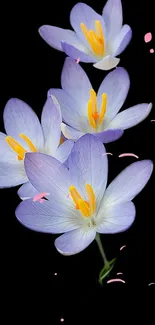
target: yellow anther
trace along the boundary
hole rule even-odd
[[[98,123],[99,127],[102,123],[103,122],[106,111],[107,101],[107,96],[104,92],[104,94],[102,94],[102,100],[100,112],[99,117],[99,125]]]
[[[91,186],[92,185],[86,184],[86,190],[88,197],[88,201],[85,201],[81,196],[74,186],[70,186],[69,191],[75,205],[76,209],[79,209],[83,216],[88,217],[89,217],[94,214],[94,213],[96,209],[96,198],[93,190]]]
[[[78,200],[78,204],[80,212],[86,217],[90,217],[90,210],[88,206],[84,200],[83,199],[79,199],[81,200]]]
[[[92,88],[90,91],[90,97],[87,106],[88,120],[90,125],[95,129],[97,129],[97,127],[101,125],[104,119],[105,114],[106,110],[107,102],[107,96],[106,94],[102,94],[102,101],[101,106],[100,113],[98,112],[97,97],[95,92]]]
[[[75,204],[77,210],[78,208],[79,210],[78,201],[81,200],[82,200],[82,198],[74,186],[70,186],[70,189],[69,187],[70,194]]]
[[[29,148],[32,152],[37,152],[37,149],[36,148],[28,137],[23,134],[20,134],[20,136],[27,144]]]
[[[26,151],[19,143],[10,136],[6,136],[5,140],[6,140],[7,143],[17,155],[18,156],[18,160],[23,160],[25,155]]]
[[[95,20],[95,31],[91,30],[88,30],[85,24],[81,23],[80,26],[83,33],[86,39],[95,55],[102,57],[104,54],[104,46],[105,48],[104,36],[101,23],[99,20]]]
[[[59,144],[59,146],[65,141],[63,137],[61,136]]]
[[[93,107],[92,100],[89,100],[88,103],[88,119],[91,126],[95,129],[96,129],[96,123],[93,117]]]
[[[95,194],[93,190],[93,189],[90,184],[86,184],[86,190],[88,198],[89,205],[90,209],[90,213],[91,215],[94,214],[94,213],[96,209],[96,199]]]

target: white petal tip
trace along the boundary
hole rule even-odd
[[[120,59],[115,57],[109,56],[108,56],[104,58],[93,65],[96,68],[102,70],[106,70],[104,71],[110,70],[114,68],[119,64],[120,60]]]

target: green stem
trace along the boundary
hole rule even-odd
[[[106,270],[107,269],[111,266],[110,265],[107,259],[102,245],[99,233],[97,233],[95,238],[98,245],[98,247],[100,251],[102,257],[105,265]]]

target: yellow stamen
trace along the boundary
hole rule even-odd
[[[99,125],[98,123],[99,127],[102,123],[103,122],[106,111],[107,101],[107,96],[104,92],[104,94],[102,94],[102,100],[100,112],[99,117]]]
[[[100,57],[104,55],[104,49],[105,45],[104,36],[101,23],[99,20],[95,20],[95,31],[91,30],[88,30],[85,24],[81,23],[80,26],[83,33],[91,48],[95,55],[100,56]]]
[[[95,129],[96,129],[96,123],[93,117],[93,107],[92,100],[89,100],[88,103],[88,119],[91,126]]]
[[[27,144],[29,148],[32,152],[37,152],[37,149],[36,148],[28,137],[23,134],[20,134],[20,136]]]
[[[63,137],[61,136],[59,144],[59,146],[65,141]]]
[[[7,143],[17,155],[18,160],[23,160],[25,156],[26,151],[27,152],[15,139],[10,136],[6,136],[5,140],[6,140]],[[36,148],[28,137],[23,134],[20,134],[20,136],[27,144],[29,148],[32,152],[36,152],[37,150]]]
[[[18,160],[23,160],[25,155],[26,151],[19,143],[10,136],[7,136],[5,139],[8,144],[13,150],[17,154],[18,158]]]
[[[82,198],[74,186],[70,186],[69,190],[72,198],[76,206],[76,209],[79,209],[78,202],[80,200],[82,200]]]
[[[96,199],[95,194],[90,184],[86,184],[86,190],[88,198],[89,205],[90,207],[90,211],[91,215],[94,214],[94,213],[96,209]]]
[[[78,204],[80,212],[86,217],[90,217],[90,210],[88,206],[84,200],[83,199],[79,199],[81,200],[78,200]]]

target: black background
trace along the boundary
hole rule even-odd
[[[154,265],[155,247],[155,238],[154,234],[155,224],[154,202],[155,198],[155,171],[145,189],[134,199],[137,212],[135,222],[129,230],[123,233],[114,235],[102,235],[102,242],[108,258],[118,257],[117,264],[110,278],[115,277],[117,272],[123,272],[123,277],[125,284],[120,283],[106,284],[102,287],[97,283],[98,274],[103,265],[101,257],[95,242],[80,254],[70,257],[64,257],[57,252],[54,246],[54,240],[56,236],[32,232],[21,225],[16,219],[14,212],[20,201],[16,193],[17,189],[1,189],[1,267],[2,274],[1,285],[4,289],[3,301],[5,306],[17,305],[14,310],[17,317],[21,311],[22,317],[30,314],[32,310],[35,315],[40,315],[42,310],[40,304],[47,301],[47,311],[50,315],[49,324],[61,324],[60,318],[64,318],[64,324],[73,324],[77,321],[83,323],[98,318],[97,324],[102,324],[105,316],[105,306],[112,303],[115,305],[115,300],[122,304],[126,290],[132,292],[147,292],[148,296],[154,295],[155,286],[147,286],[151,282],[155,282],[155,269]],[[76,2],[72,1],[57,2],[43,0],[43,2],[34,4],[26,2],[1,3],[1,28],[0,93],[0,117],[1,131],[4,132],[3,123],[3,110],[6,103],[11,97],[16,97],[28,103],[40,117],[41,112],[49,88],[59,88],[61,71],[65,57],[64,53],[54,50],[45,43],[38,34],[38,28],[45,24],[54,25],[64,28],[70,28],[69,19],[70,10]],[[121,55],[120,66],[126,67],[131,79],[131,85],[128,97],[123,107],[125,109],[138,103],[149,102],[155,103],[154,58],[155,54],[151,54],[149,50],[154,47],[154,34],[151,43],[144,43],[144,34],[152,31],[154,26],[153,19],[154,5],[152,0],[143,1],[123,0],[124,23],[129,24],[133,31],[133,37],[131,43]],[[147,119],[137,126],[126,131],[120,140],[106,145],[107,152],[112,152],[114,156],[109,156],[109,182],[125,167],[136,160],[134,157],[118,158],[119,153],[132,152],[142,159],[151,159],[155,164],[155,123],[150,123],[151,119],[155,119],[155,109],[154,107]],[[87,73],[96,91],[107,72],[96,69],[90,64],[81,64]],[[100,14],[106,1],[85,1]],[[121,245],[128,245],[124,250],[120,251]],[[33,303],[40,302],[35,309]]]

